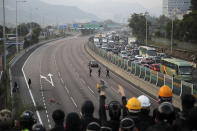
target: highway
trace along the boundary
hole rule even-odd
[[[32,93],[31,99],[28,98],[27,101],[33,100],[35,105],[39,105],[43,106],[44,110],[37,112],[38,118],[45,126],[48,129],[54,126],[52,118],[52,112],[56,109],[61,109],[67,114],[70,112],[78,112],[80,115],[81,106],[85,100],[92,100],[95,106],[95,116],[98,117],[99,100],[99,96],[96,84],[100,82],[100,79],[103,79],[108,87],[105,92],[107,99],[107,103],[113,100],[121,101],[121,96],[118,94],[117,89],[118,84],[120,84],[124,87],[126,94],[127,98],[144,94],[141,90],[137,89],[130,83],[121,78],[117,75],[111,72],[110,73],[110,79],[105,77],[106,73],[105,71],[105,67],[101,66],[102,73],[101,74],[101,78],[99,78],[97,72],[98,68],[93,68],[92,77],[89,76],[88,62],[93,59],[88,54],[84,48],[84,45],[88,42],[88,37],[77,36],[79,37],[66,38],[49,43],[42,46],[37,49],[28,57],[23,66],[22,71],[25,78],[27,84],[28,78],[31,78],[32,83],[29,89],[27,85],[24,85],[28,90],[28,92]],[[151,104],[154,109],[157,105],[157,101],[150,96]],[[26,92],[23,99],[27,99],[25,97],[30,94]]]

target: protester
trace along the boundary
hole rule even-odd
[[[142,108],[141,111],[141,116],[140,125],[144,125],[140,127],[139,128],[140,131],[144,131],[149,127],[153,125],[154,125],[154,118],[153,120],[152,116],[149,115],[150,111],[151,104],[149,98],[146,96],[142,95],[138,97],[138,99],[141,103]]]
[[[51,130],[52,131],[64,131],[64,121],[65,115],[63,111],[59,109],[58,109],[54,111],[52,115],[53,120],[55,123],[54,129],[53,127]]]
[[[117,101],[111,101],[108,106],[108,108],[110,120],[107,120],[106,109],[105,104],[105,100],[106,98],[104,94],[105,94],[104,91],[100,91],[100,97],[99,114],[100,118],[102,127],[108,127],[112,129],[113,131],[117,131],[119,130],[119,126],[121,113],[121,106],[119,102]]]
[[[72,112],[68,114],[66,118],[66,131],[81,131],[81,120],[78,114],[74,112]]]
[[[33,125],[37,122],[35,118],[34,113],[32,111],[26,110],[28,111],[24,111],[21,115],[19,119],[20,126],[21,130],[31,130]]]
[[[100,131],[100,127],[101,128],[99,123],[95,122],[92,122],[88,124],[86,131]]]
[[[4,109],[0,111],[0,131],[8,130],[12,128],[12,116],[11,111],[7,109]]]
[[[129,118],[125,117],[127,118],[123,118],[120,123],[120,131],[138,131],[138,130],[135,125],[135,123],[132,119],[128,117]]]
[[[32,131],[46,131],[45,126],[44,128],[42,124],[34,124],[32,128]]]
[[[189,128],[189,115],[190,111],[194,108],[195,101],[195,97],[192,95],[189,94],[185,94],[181,96],[182,110],[183,111],[179,112],[177,118],[176,116],[176,120],[175,127],[177,131],[182,129]]]
[[[82,116],[81,120],[82,122],[82,130],[85,131],[87,126],[90,122],[95,122],[100,123],[99,119],[98,119],[93,116],[94,110],[94,106],[92,102],[93,101],[88,101],[90,100],[86,101],[85,101],[82,106],[81,108]]]
[[[173,96],[171,88],[166,85],[162,86],[159,90],[158,95],[158,103],[160,104],[164,102],[168,102],[172,103],[172,94]],[[175,113],[176,117],[178,114],[179,111],[180,113],[180,109],[174,106],[173,105]],[[153,114],[153,119],[155,119],[157,113],[157,109],[158,108],[154,109]]]

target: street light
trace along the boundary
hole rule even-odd
[[[147,27],[147,20],[148,12],[145,12],[146,24],[146,47],[147,45],[148,34]]]
[[[22,1],[16,0],[16,49],[18,54],[18,31],[17,24],[18,26],[17,21],[18,23],[17,18],[17,6],[18,2],[23,2],[23,3],[28,1]]]
[[[4,44],[3,58],[3,70],[4,74],[3,75],[6,73],[6,43],[5,30],[5,1],[3,0],[3,44],[4,42],[3,46]],[[4,77],[5,76],[3,76],[3,77]]]
[[[176,11],[175,13],[176,10],[174,9],[171,14],[172,19],[171,32],[171,56],[173,52],[173,40],[174,28],[173,30],[174,26],[174,19],[175,15]]]

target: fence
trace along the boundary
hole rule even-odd
[[[123,59],[119,56],[96,47],[93,43],[89,42],[88,45],[89,48],[97,54],[109,62],[110,62],[130,73],[142,79],[158,86],[158,88],[162,86],[163,85],[167,85],[172,89],[173,93],[179,96],[180,96],[187,93],[197,96],[197,85],[173,78],[173,77],[166,75],[156,71],[150,70],[150,69],[135,63],[133,63],[130,61]]]

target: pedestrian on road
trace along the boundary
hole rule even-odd
[[[110,78],[109,74],[109,70],[110,69],[106,68],[106,77],[109,78]]]
[[[14,93],[18,91],[18,86],[16,81],[14,84],[14,87],[12,91]]]
[[[101,71],[101,67],[99,67],[98,72],[98,77],[100,77]]]
[[[28,84],[30,88],[31,86],[31,79],[29,77]]]
[[[92,69],[90,66],[89,71],[89,75],[91,78]]]

